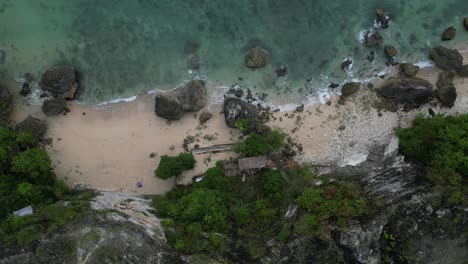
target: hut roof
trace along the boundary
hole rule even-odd
[[[239,170],[242,171],[254,169],[258,169],[265,168],[267,165],[267,160],[265,156],[258,156],[260,157],[243,158],[238,160],[239,164]]]

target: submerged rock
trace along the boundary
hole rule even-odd
[[[453,107],[457,97],[457,92],[453,82],[455,75],[453,72],[444,72],[440,74],[439,79],[436,84],[437,88],[435,91],[436,96],[444,107],[449,107],[449,108]]]
[[[239,122],[243,122],[247,131],[254,131],[257,126],[258,122],[258,112],[257,108],[253,105],[241,100],[237,98],[225,98],[223,107],[223,111],[225,119],[226,125],[231,128],[237,128]]]
[[[43,102],[42,109],[43,113],[47,116],[56,116],[60,114],[65,111],[66,106],[66,102],[65,99],[61,98],[55,98],[53,99],[47,100]]]
[[[263,67],[267,64],[269,57],[269,53],[268,51],[264,49],[259,47],[254,47],[256,48],[252,48],[246,56],[245,59],[245,63],[247,67],[252,68],[259,68]]]
[[[444,31],[442,35],[442,40],[444,41],[451,40],[455,37],[456,33],[456,31],[455,27],[451,26],[445,30]]]
[[[459,76],[464,77],[468,77],[468,64],[466,64],[459,68],[457,72],[458,72]]]
[[[410,63],[403,63],[399,65],[400,70],[403,75],[407,77],[412,77],[416,76],[420,68],[419,67],[414,65]]]
[[[398,78],[392,77],[385,82],[383,86],[379,89],[380,93],[385,97],[396,100],[400,103],[415,105],[420,105],[429,102],[433,97],[433,88],[432,84],[425,80],[418,78],[414,77],[410,78],[405,77],[403,78]]]
[[[348,70],[353,63],[353,61],[349,58],[348,58],[342,62],[341,67],[342,70]]]
[[[390,17],[386,15],[385,14],[383,10],[379,9],[377,9],[376,12],[376,21],[379,26],[379,27],[384,28],[384,29],[389,27],[390,19]]]
[[[19,95],[26,96],[31,92],[30,84],[26,82],[22,85],[22,88],[19,93],[21,94]]]
[[[158,94],[155,98],[155,114],[160,117],[170,120],[176,120],[180,119],[185,112],[190,112],[197,111],[203,108],[206,104],[208,99],[207,94],[205,87],[205,82],[201,80],[194,80],[170,92]]]
[[[390,57],[394,57],[398,54],[398,50],[393,46],[389,45],[386,45],[384,49],[387,56]]]
[[[11,95],[8,90],[4,86],[0,84],[0,122],[6,121],[12,109],[12,104],[13,104]]]
[[[344,85],[342,88],[342,96],[347,97],[358,92],[360,87],[361,83],[357,82],[349,82],[345,84]]]
[[[42,76],[40,83],[41,88],[46,91],[50,92],[56,97],[60,96],[66,99],[73,99],[78,88],[78,84],[76,71],[74,67],[67,65],[68,66],[56,67],[52,68],[46,71]]]
[[[366,44],[368,47],[372,47],[380,45],[382,42],[383,44],[383,38],[380,33],[376,32],[366,38]]]
[[[455,49],[449,49],[442,46],[436,46],[431,50],[430,55],[431,59],[436,63],[436,65],[446,70],[448,70],[459,69],[463,64],[463,58],[459,51]]]
[[[468,17],[464,18],[464,19],[463,23],[466,30],[468,31]]]
[[[21,122],[16,125],[15,129],[17,133],[25,132],[27,133],[31,133],[33,136],[36,142],[42,140],[46,132],[47,128],[47,124],[43,121],[39,119],[35,118],[30,115],[28,117]]]

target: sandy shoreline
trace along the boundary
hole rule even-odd
[[[164,181],[154,177],[154,170],[157,166],[161,155],[176,155],[184,150],[182,146],[186,136],[193,135],[196,141],[189,145],[191,149],[196,143],[201,147],[217,144],[234,143],[240,132],[226,127],[220,105],[210,105],[206,107],[213,113],[213,118],[203,127],[199,127],[199,122],[194,113],[188,113],[179,121],[168,123],[154,114],[154,94],[139,95],[133,102],[121,102],[95,107],[87,107],[75,102],[69,102],[70,113],[47,119],[42,113],[39,106],[25,104],[23,99],[16,95],[21,107],[16,107],[12,115],[12,121],[19,122],[29,114],[47,121],[48,127],[46,138],[53,138],[53,144],[48,149],[56,174],[71,186],[140,194],[163,194],[175,186],[175,179]],[[316,165],[339,166],[358,163],[366,158],[370,147],[375,144],[389,144],[394,138],[394,128],[408,125],[417,112],[427,113],[430,104],[410,112],[397,112],[379,111],[369,105],[375,98],[375,93],[369,89],[362,89],[359,93],[348,99],[345,105],[337,104],[338,96],[336,92],[330,99],[331,105],[315,103],[299,114],[292,111],[274,113],[275,119],[267,125],[284,130],[302,144],[305,153],[297,157],[298,161]],[[452,109],[432,107],[436,113],[456,114],[468,111],[468,80],[456,76],[455,85],[459,94],[455,105]],[[234,156],[234,152],[212,155],[195,155],[198,162],[195,170],[185,173],[183,183],[189,183],[194,175],[201,174],[218,160]],[[435,84],[440,68],[424,68],[417,75]],[[372,82],[374,87],[378,87],[390,76],[397,74],[396,68],[392,68],[390,73],[385,79],[375,78]],[[136,188],[136,181],[143,181],[143,188]],[[464,49],[465,64],[468,62],[468,51]],[[156,158],[150,158],[151,153],[157,153]],[[17,85],[11,82],[10,86]]]

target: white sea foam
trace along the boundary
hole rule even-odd
[[[108,101],[101,103],[100,103],[95,106],[101,106],[115,103],[126,102],[131,102],[137,99],[137,95],[126,98],[119,98]]]
[[[436,64],[432,61],[419,61],[414,64],[415,65],[421,68],[425,68],[434,67],[435,65]]]

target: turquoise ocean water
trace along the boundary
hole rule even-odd
[[[309,85],[315,92],[324,91],[330,82],[341,82],[354,78],[365,79],[373,76],[377,72],[385,69],[383,48],[376,48],[377,60],[372,63],[365,62],[370,49],[359,42],[360,33],[367,29],[372,29],[375,9],[382,8],[395,19],[388,29],[377,29],[385,37],[385,44],[394,45],[401,51],[397,61],[413,61],[426,60],[429,47],[439,44],[441,32],[450,25],[454,25],[458,31],[457,41],[466,41],[468,35],[462,26],[462,18],[468,15],[468,2],[464,0],[237,0],[145,0],[132,1],[102,0],[0,0],[0,72],[3,78],[18,78],[28,71],[39,78],[40,74],[50,66],[71,63],[79,69],[85,90],[82,101],[91,105],[117,98],[123,98],[154,89],[168,90],[187,80],[202,77],[214,83],[228,86],[236,84],[266,92],[279,103],[287,103],[296,100],[308,77],[313,78]],[[271,52],[271,60],[267,67],[253,71],[243,66],[244,57],[249,48],[259,45]],[[350,73],[340,70],[341,61],[350,56],[355,62]],[[287,65],[289,73],[286,78],[278,78],[274,70],[281,65]]]

